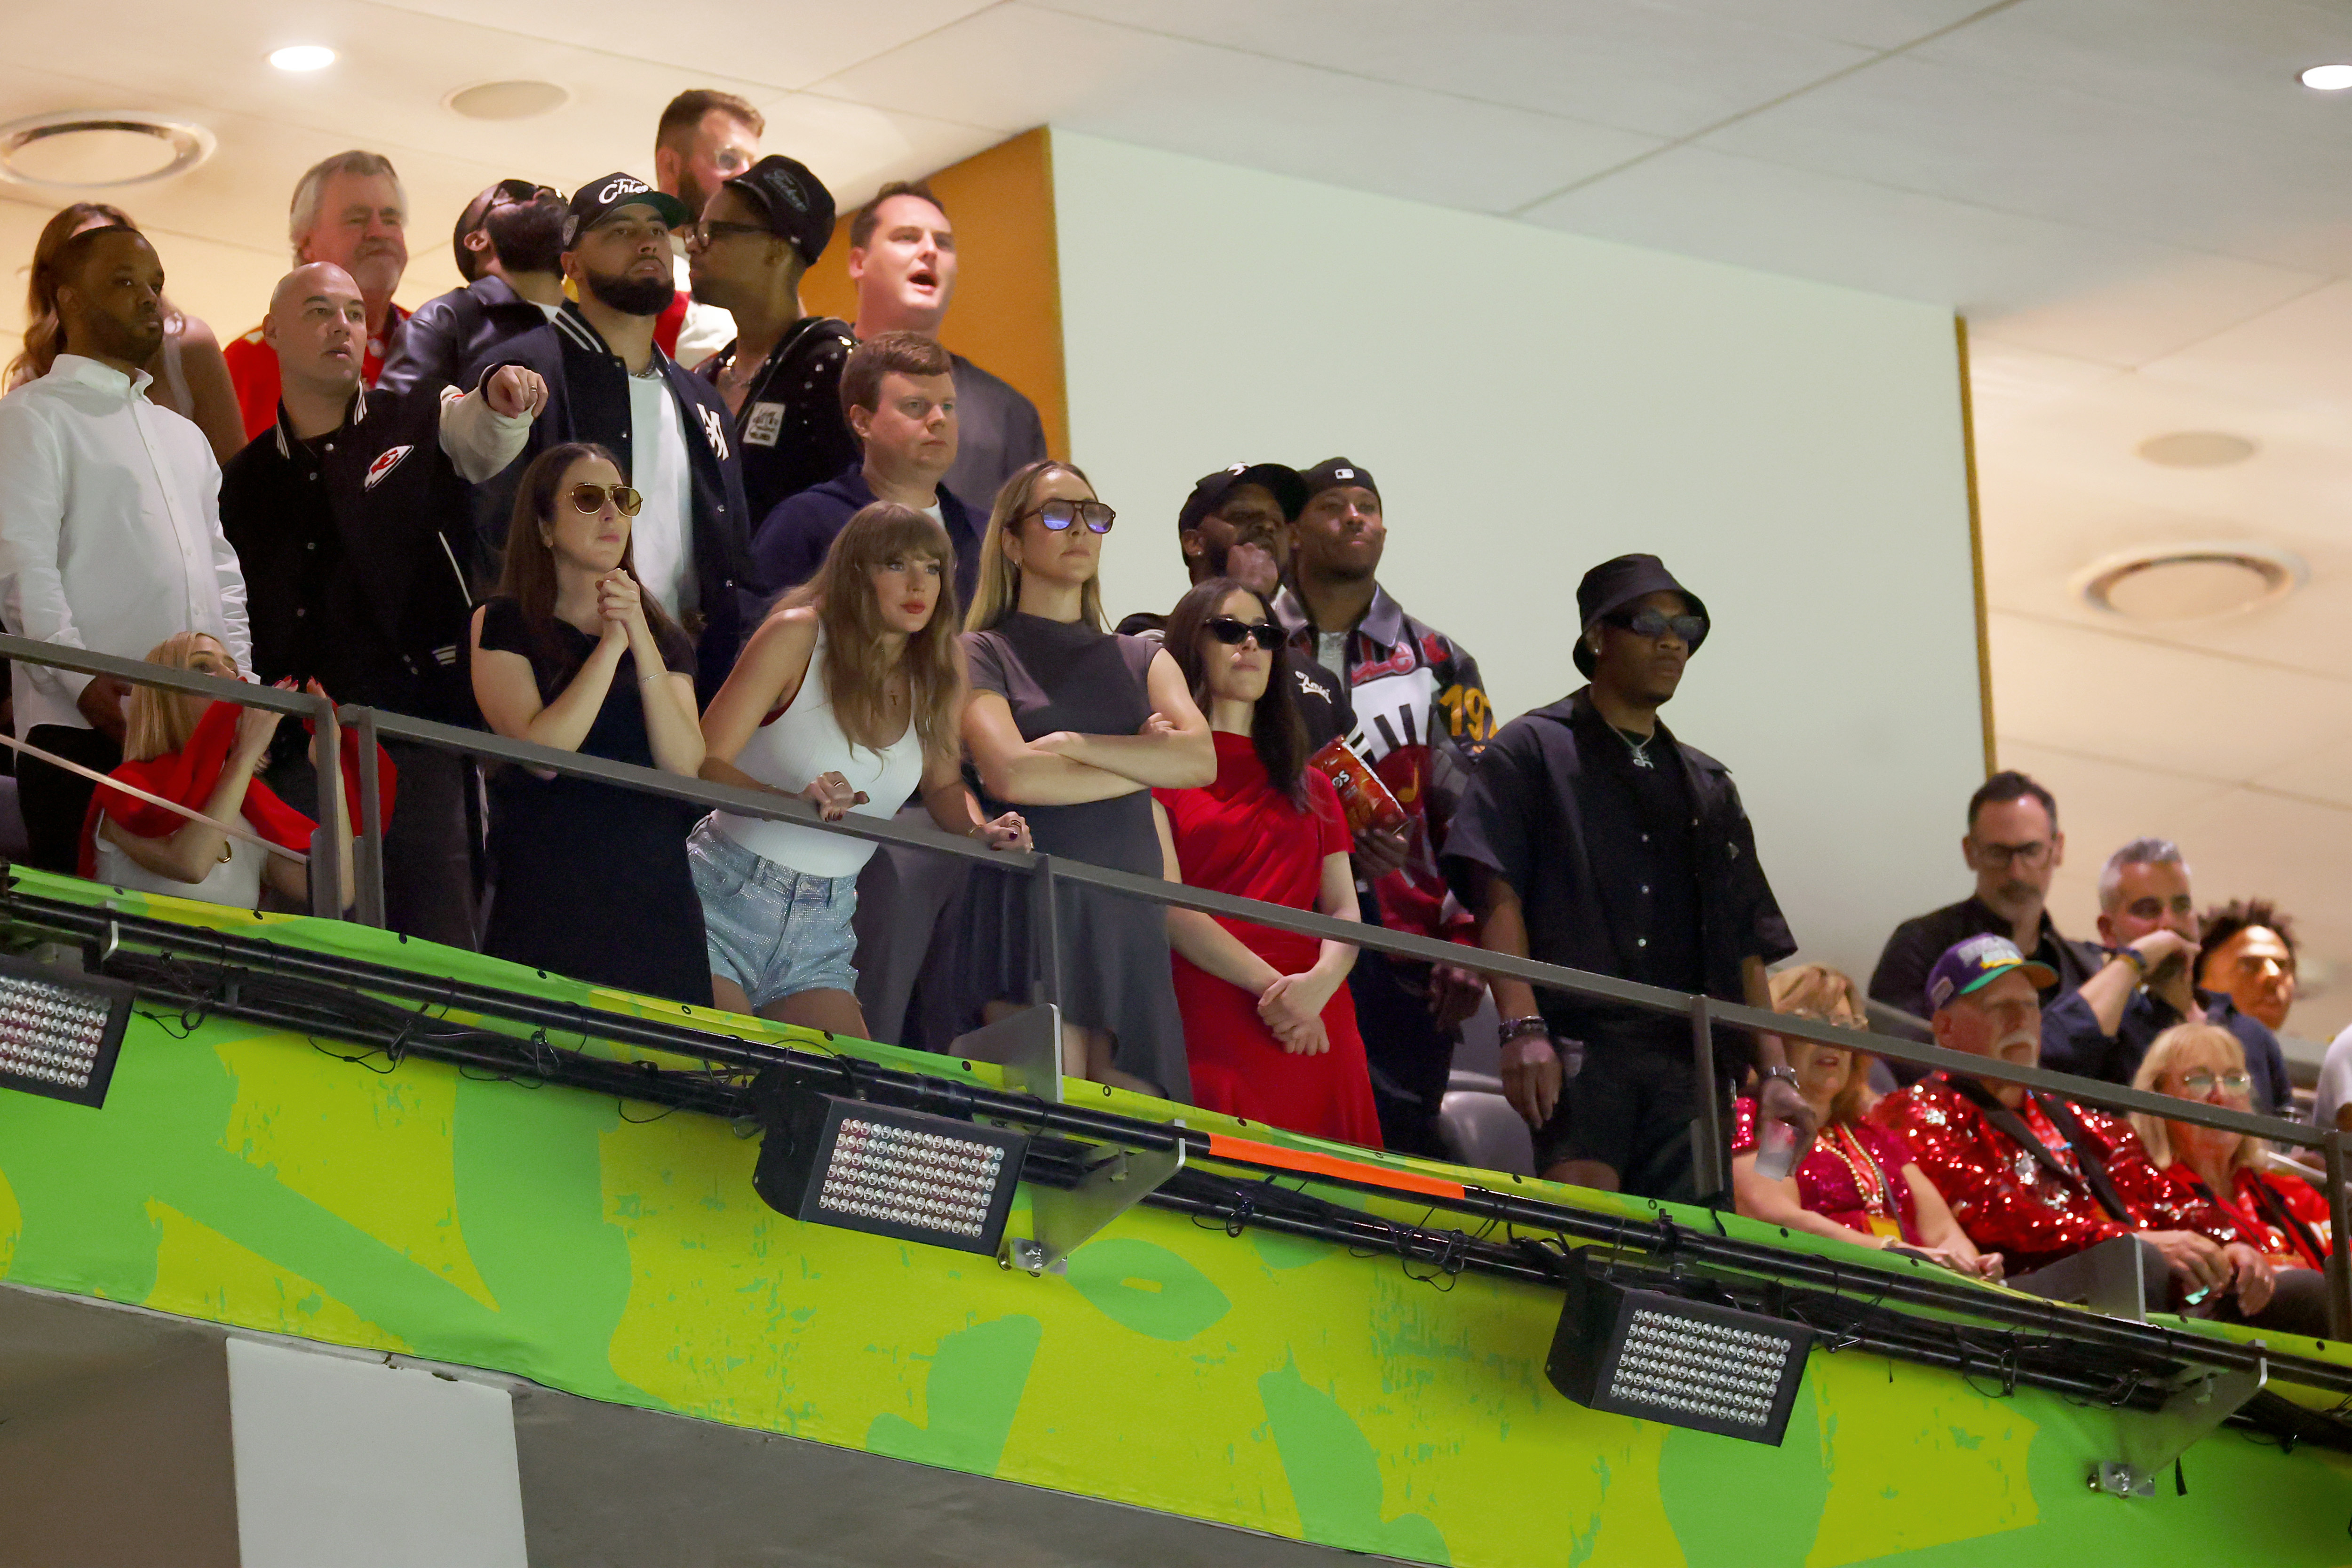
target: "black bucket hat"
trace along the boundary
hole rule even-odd
[[[1674,577],[1658,557],[1649,554],[1626,554],[1595,566],[1585,574],[1578,587],[1579,631],[1572,651],[1572,659],[1579,671],[1590,678],[1594,666],[1588,638],[1591,628],[1608,616],[1651,594],[1670,591],[1683,595],[1695,615],[1711,620],[1704,603]],[[1695,654],[1706,635],[1704,631],[1690,645]]]

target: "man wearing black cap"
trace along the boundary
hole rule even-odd
[[[454,384],[463,367],[487,358],[499,344],[546,324],[564,302],[560,258],[565,205],[556,190],[527,180],[506,178],[483,190],[460,214],[453,237],[453,251],[467,285],[427,301],[408,318],[375,384],[379,390],[400,393]]]
[[[1467,773],[1465,762],[1494,731],[1491,709],[1474,659],[1448,637],[1405,614],[1376,581],[1386,533],[1381,498],[1373,477],[1350,459],[1334,457],[1303,473],[1307,500],[1291,526],[1290,581],[1272,607],[1296,648],[1342,676],[1358,720],[1350,742],[1384,782],[1408,816],[1401,860],[1376,843],[1359,843],[1355,860],[1366,921],[1423,936],[1468,940],[1473,921],[1449,893],[1436,857]],[[1391,960],[1366,949],[1349,979],[1369,1060],[1384,1142],[1389,1149],[1444,1157],[1436,1122],[1462,1022],[1476,1008],[1484,984],[1469,969]]]
[[[1764,966],[1794,952],[1794,943],[1757,858],[1753,832],[1726,767],[1676,740],[1656,718],[1709,629],[1706,609],[1653,555],[1625,555],[1588,572],[1577,593],[1581,630],[1571,657],[1591,685],[1507,724],[1482,753],[1444,849],[1448,872],[1465,902],[1479,911],[1483,948],[1657,986],[1769,1008]],[[1658,1198],[1713,1200],[1695,1190],[1690,1131],[1701,1094],[1719,1088],[1696,1082],[1686,1018],[1549,992],[1498,977],[1490,982],[1502,1019],[1505,1092],[1536,1131],[1536,1169],[1549,1179]],[[1761,1118],[1794,1125],[1801,1156],[1813,1128],[1777,1037],[1758,1038]],[[1554,1038],[1582,1043],[1581,1069],[1565,1077]]]
[[[694,300],[731,314],[736,336],[698,370],[714,384],[730,410],[753,531],[784,500],[835,478],[860,461],[860,448],[845,418],[839,393],[843,365],[856,340],[845,321],[803,314],[799,291],[802,278],[822,255],[833,233],[835,205],[826,187],[803,164],[783,155],[768,155],[714,190],[687,237],[687,257]]]
[[[517,485],[529,459],[552,445],[573,441],[596,442],[613,452],[642,502],[630,531],[638,582],[697,638],[698,698],[706,703],[725,679],[740,643],[743,615],[739,597],[751,579],[741,475],[726,406],[711,385],[663,354],[655,340],[655,321],[671,300],[669,231],[690,216],[679,201],[624,173],[583,184],[572,196],[564,222],[562,266],[578,293],[549,323],[502,345],[462,379],[468,385],[495,363],[519,363],[538,372],[549,389],[545,410],[534,426],[525,459],[478,489],[477,524],[488,560],[503,548]]]

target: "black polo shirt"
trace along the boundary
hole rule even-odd
[[[1975,936],[1995,933],[2007,939],[2014,934],[2010,921],[1973,895],[1966,900],[1902,922],[1887,940],[1867,987],[1871,999],[1924,1019],[1929,1015],[1925,984],[1935,963],[1951,946]],[[2051,968],[2057,980],[2041,991],[2041,1003],[2045,1011],[2063,996],[2072,994],[2105,962],[2095,946],[2062,937],[2045,910],[2035,946],[2026,956]],[[1925,1040],[1926,1031],[1904,1027],[1894,1032]]]

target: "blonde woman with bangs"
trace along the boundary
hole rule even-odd
[[[953,549],[941,524],[924,514],[886,500],[864,507],[841,529],[815,576],[781,601],[753,635],[703,718],[703,778],[808,801],[829,822],[852,813],[890,817],[917,792],[939,827],[1001,847],[1028,848],[1027,829],[1016,813],[983,817],[960,772],[957,723],[964,695],[963,660],[957,636]],[[866,1038],[867,1026],[856,995],[854,918],[858,874],[874,851],[873,841],[720,811],[704,819],[688,841],[696,889],[701,900],[715,998],[721,1008]]]
[[[999,492],[982,546],[979,584],[964,637],[971,684],[961,731],[989,809],[1021,808],[1044,853],[1158,879],[1165,870],[1150,791],[1206,786],[1218,773],[1213,736],[1175,660],[1158,645],[1106,630],[1099,578],[1102,548],[1116,515],[1077,468],[1049,459],[1018,469]],[[1185,1100],[1191,1093],[1182,1029],[1172,988],[1166,918],[1150,904],[1062,882],[1056,906],[1065,1073]],[[1031,949],[1028,879],[982,867],[971,877],[957,932],[964,1028],[1007,1017],[1029,1001],[1038,957]]]
[[[2317,1190],[2298,1177],[2265,1169],[2265,1143],[2252,1136],[2133,1111],[2130,1118],[2153,1165],[2177,1186],[2224,1211],[2244,1238],[2275,1270],[2323,1269],[2332,1247],[2329,1205]],[[2251,1110],[2253,1087],[2242,1044],[2231,1029],[2216,1025],[2182,1023],[2162,1032],[2151,1044],[2134,1077],[2133,1088],[2239,1111]]]

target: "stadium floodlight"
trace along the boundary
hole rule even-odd
[[[773,1100],[752,1183],[767,1205],[791,1217],[961,1250],[993,1255],[998,1251],[1029,1141],[1024,1133],[822,1093],[799,1086]]]
[[[1547,1363],[1547,1375],[1559,1393],[1591,1408],[1775,1446],[1780,1444],[1813,1335],[1809,1328],[1773,1318],[1612,1282],[1578,1268],[1569,1279],[1568,1297]]]
[[[0,954],[0,1087],[95,1108],[102,1107],[137,994],[128,984],[26,958]]]

